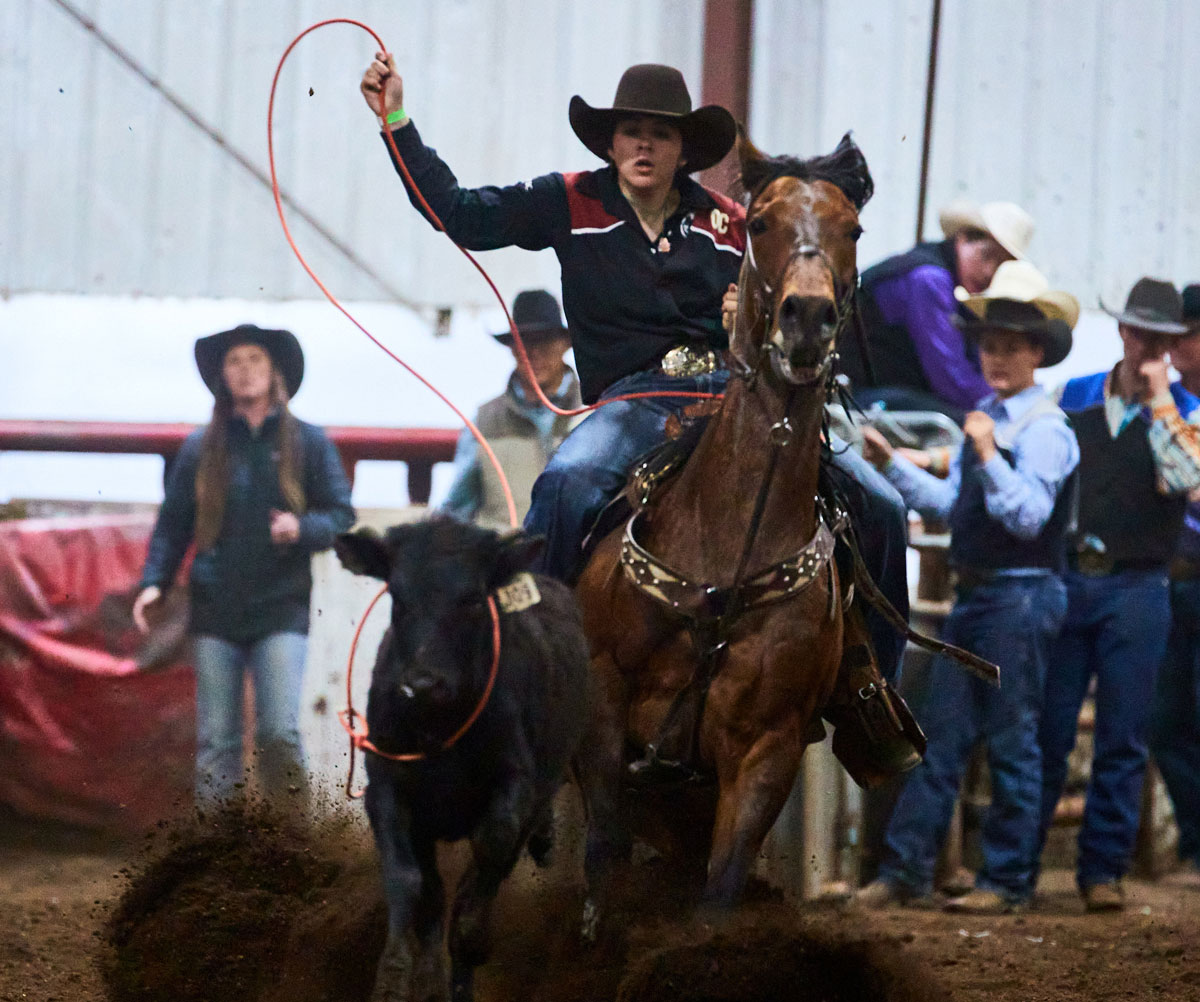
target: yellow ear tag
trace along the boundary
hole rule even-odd
[[[502,612],[507,613],[514,613],[523,611],[541,602],[541,597],[534,578],[529,572],[523,572],[518,574],[506,584],[496,589],[495,593],[497,602]]]

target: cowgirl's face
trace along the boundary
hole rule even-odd
[[[665,119],[654,116],[637,116],[621,120],[616,126],[608,153],[622,181],[635,191],[649,192],[662,188],[669,189],[676,173],[686,162],[682,155],[682,137],[678,128]]]
[[[235,403],[250,403],[270,398],[273,368],[269,354],[260,346],[253,344],[235,345],[226,353],[223,364],[223,379]]]

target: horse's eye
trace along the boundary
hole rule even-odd
[[[748,222],[747,229],[751,235],[760,235],[765,232],[768,228],[766,220],[761,217],[755,217]]]
[[[849,234],[852,240],[857,241],[863,235],[864,231],[860,225],[856,225]]]

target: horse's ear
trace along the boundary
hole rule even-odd
[[[742,188],[749,193],[755,191],[765,176],[765,165],[770,158],[758,149],[748,137],[742,125],[738,123],[737,129],[736,150],[740,166]]]
[[[830,165],[839,177],[839,186],[860,212],[873,195],[874,185],[865,157],[853,139],[850,132],[846,132],[833,152],[829,157]]]

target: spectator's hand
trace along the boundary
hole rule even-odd
[[[374,60],[365,72],[360,85],[360,89],[369,108],[381,119],[403,107],[403,80],[396,71],[393,57],[388,53],[377,52]],[[392,128],[405,124],[407,117],[402,122],[396,123]]]
[[[272,510],[270,514],[270,532],[272,542],[277,545],[285,545],[292,544],[298,541],[300,533],[300,526],[296,515],[290,512],[276,510]]]
[[[893,447],[879,431],[870,425],[864,425],[862,429],[863,445],[862,453],[864,458],[877,469],[881,470],[885,468],[893,456]]]
[[[731,283],[723,295],[722,302],[722,325],[725,331],[729,333],[733,332],[736,320],[738,305],[737,284]]]
[[[150,629],[146,616],[146,611],[162,599],[162,590],[156,586],[149,586],[141,591],[137,597],[132,609],[132,618],[137,629],[143,634],[148,634]]]
[[[1143,381],[1144,387],[1143,402],[1147,403],[1155,397],[1161,394],[1168,393],[1170,384],[1169,369],[1165,356],[1143,361],[1139,367],[1139,375]]]
[[[972,443],[981,463],[987,463],[996,453],[996,449],[994,437],[994,422],[992,418],[980,411],[972,411],[966,415],[963,428],[964,434]]]

